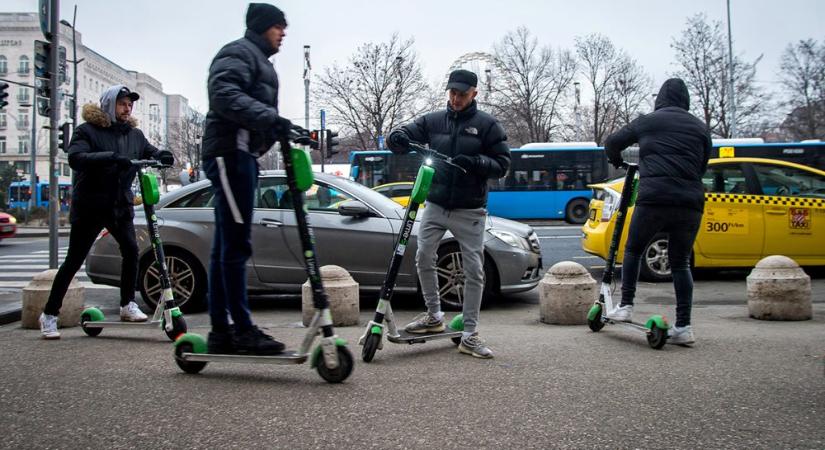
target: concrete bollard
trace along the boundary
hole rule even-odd
[[[812,318],[812,307],[810,278],[793,259],[781,255],[773,255],[764,258],[758,262],[747,278],[747,292],[749,316],[761,320],[783,320],[787,321],[808,320]]]
[[[359,298],[359,285],[344,268],[333,265],[327,265],[320,268],[321,276],[330,305],[330,309],[334,326],[344,326],[357,325],[360,313]],[[302,319],[304,326],[308,326],[315,312],[312,300],[312,290],[308,279],[302,286]]]
[[[588,310],[598,298],[597,283],[583,266],[575,262],[569,261],[562,261],[552,266],[539,283],[540,303],[540,321],[549,324],[572,325],[586,324]]]
[[[54,279],[57,273],[57,269],[51,269],[35,275],[32,280],[23,290],[22,301],[21,324],[22,328],[40,329],[39,316],[43,311],[49,296]],[[58,327],[71,327],[79,325],[81,312],[84,308],[85,289],[73,278],[64,297],[58,320]]]

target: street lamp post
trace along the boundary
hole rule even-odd
[[[36,137],[36,119],[37,113],[34,102],[31,104],[21,102],[20,107],[32,107],[32,117],[30,143],[31,147],[30,152],[30,187],[31,193],[29,201],[29,211],[36,207],[36,193],[37,195],[36,182],[37,178],[36,163],[37,144]]]
[[[573,83],[574,85],[575,100],[574,111],[576,123],[576,140],[580,142],[581,140],[581,131],[582,125],[581,121],[580,100],[580,82],[577,81]]]

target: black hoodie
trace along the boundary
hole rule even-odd
[[[608,136],[604,144],[606,153],[611,160],[621,160],[621,151],[635,143],[639,144],[639,165],[640,183],[637,204],[680,206],[702,211],[704,206],[704,191],[701,179],[707,167],[712,141],[708,127],[700,120],[689,113],[689,95],[686,85],[681,79],[671,78],[663,84],[656,98],[655,111],[638,118],[620,130]]]

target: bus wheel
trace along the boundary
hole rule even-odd
[[[565,211],[565,219],[568,223],[575,224],[582,224],[586,222],[588,216],[589,202],[585,199],[581,198],[577,198],[570,201],[567,205]]]

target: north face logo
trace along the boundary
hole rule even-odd
[[[469,127],[465,129],[465,132],[468,134],[474,135],[478,135],[478,131],[477,128],[473,127]]]

